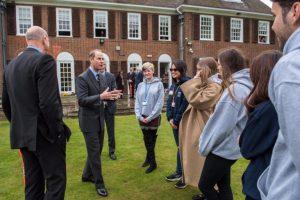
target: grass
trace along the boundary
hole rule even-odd
[[[174,189],[174,183],[165,182],[164,176],[174,171],[175,167],[176,151],[176,147],[171,130],[167,123],[165,118],[163,118],[162,125],[159,130],[156,151],[158,165],[158,169],[152,173],[146,175],[144,172],[145,169],[140,167],[145,157],[145,149],[143,145],[142,135],[134,116],[116,116],[116,154],[118,159],[115,161],[110,160],[108,156],[107,135],[105,135],[105,143],[102,154],[102,168],[105,183],[109,193],[107,200],[151,200],[178,200],[189,199],[198,192],[197,188],[189,187],[183,190]],[[66,119],[65,122],[71,127],[73,134],[70,141],[67,145],[67,187],[65,199],[70,200],[89,200],[102,198],[97,195],[93,184],[81,182],[81,176],[86,157],[86,152],[84,138],[79,128],[77,119]],[[22,177],[21,159],[18,154],[18,150],[10,150],[9,133],[9,123],[3,120],[0,124],[0,154],[1,158],[0,167],[0,200],[15,200],[24,199],[24,187]],[[246,160],[240,160],[233,166],[232,179],[232,186],[235,200],[240,200],[244,199],[241,190],[241,176],[247,164]]]

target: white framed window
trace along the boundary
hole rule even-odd
[[[200,15],[200,40],[206,40],[213,41],[214,39],[214,16],[206,15]]]
[[[56,24],[57,36],[64,37],[72,37],[72,14],[71,9],[65,8],[56,8]]]
[[[159,16],[159,40],[164,41],[171,41],[171,18],[170,16],[160,15]]]
[[[231,18],[231,27],[230,32],[231,38],[231,42],[243,42],[243,19],[237,18]]]
[[[139,40],[141,39],[141,14],[137,13],[128,13],[128,39]]]
[[[102,11],[94,10],[93,12],[94,30],[94,37],[97,38],[107,38],[108,36],[108,15],[107,11]]]
[[[61,93],[70,94],[74,93],[75,91],[75,82],[74,63],[74,59],[72,55],[70,53],[66,52],[61,52],[57,57],[57,73],[59,88]]]
[[[17,31],[17,35],[25,35],[28,28],[31,28],[29,27],[33,26],[33,11],[32,6],[16,6],[16,21]]]
[[[270,27],[270,22],[268,21],[258,21],[258,43],[263,44],[269,44]]]

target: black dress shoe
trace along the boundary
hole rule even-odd
[[[117,158],[115,154],[114,153],[110,153],[109,156],[112,160],[116,160]]]
[[[89,182],[94,183],[94,178],[93,177],[85,178],[87,177],[82,177],[82,182]]]
[[[105,187],[100,187],[102,188],[97,188],[96,190],[99,195],[104,197],[108,196],[108,193]]]

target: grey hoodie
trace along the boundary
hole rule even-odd
[[[142,116],[143,115],[148,116],[146,121],[150,121],[152,120],[160,115],[163,107],[164,101],[164,88],[162,83],[159,78],[155,77],[149,82],[147,82],[145,78],[138,86],[136,93],[135,106],[135,113],[138,120],[140,120]],[[147,105],[142,106],[144,101],[146,101]]]
[[[243,69],[233,74],[233,83],[229,87],[235,99],[232,99],[229,94],[228,89],[225,90],[216,106],[215,111],[209,119],[200,137],[199,146],[199,153],[206,157],[210,153],[212,153],[223,158],[231,160],[236,160],[241,157],[240,151],[238,143],[238,139],[246,124],[247,118],[243,102],[250,92],[251,88],[253,87],[251,82],[249,73],[249,69]]]
[[[270,99],[274,105],[277,112],[280,129],[273,151],[270,165],[262,174],[258,181],[258,188],[261,194],[262,200],[300,200],[300,134],[299,130],[300,116],[300,48],[300,27],[298,30],[292,34],[285,45],[283,53],[284,55],[275,66],[271,75],[269,83],[269,95]]]

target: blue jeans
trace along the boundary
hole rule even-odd
[[[179,151],[178,147],[179,149],[179,134],[178,129],[173,129],[173,133],[174,137],[177,147],[177,162],[176,171],[178,174],[182,174],[182,168],[180,155]]]

